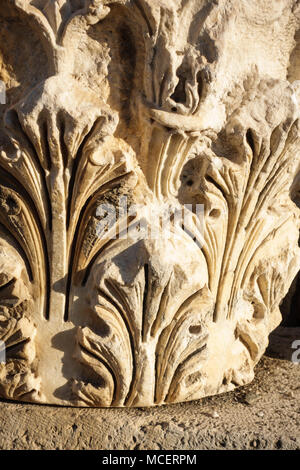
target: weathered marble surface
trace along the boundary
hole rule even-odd
[[[299,134],[300,61],[299,52],[300,3],[295,0],[114,0],[2,0],[0,7],[0,79],[6,84],[7,105],[1,105],[0,152],[0,339],[7,347],[6,363],[0,365],[0,396],[11,399],[63,405],[116,407],[147,406],[187,401],[227,391],[252,381],[254,368],[267,346],[269,333],[281,322],[279,306],[299,268]],[[141,227],[154,224],[155,215],[168,208],[175,216],[157,238],[145,234]],[[116,219],[107,227],[103,207],[116,208]],[[191,218],[183,226],[176,216],[186,204]],[[124,199],[136,212],[122,212]],[[204,205],[203,217],[198,218],[197,206]]]

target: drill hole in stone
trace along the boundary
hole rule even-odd
[[[209,214],[209,217],[215,219],[219,218],[221,214],[221,211],[218,209],[212,209]]]
[[[200,334],[202,329],[200,325],[193,325],[189,327],[189,332],[194,335],[196,335]]]

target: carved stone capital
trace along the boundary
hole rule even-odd
[[[254,368],[267,347],[269,334],[281,321],[279,306],[300,267],[299,231],[300,213],[298,206],[300,68],[297,53],[300,23],[298,1],[217,0],[2,0],[1,5],[0,78],[6,86],[8,104],[0,106],[0,339],[6,345],[6,362],[0,364],[0,396],[11,399],[72,406],[152,406],[191,400],[231,390],[252,380]]]

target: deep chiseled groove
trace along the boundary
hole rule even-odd
[[[163,97],[164,93],[168,80],[167,74],[165,73],[161,82],[160,85],[158,100],[157,104],[161,109],[163,106]]]
[[[157,404],[159,403],[158,396],[158,389],[159,385],[158,383],[159,371],[158,369],[159,355],[156,349],[155,354],[155,362],[154,366],[155,370],[155,376],[154,393],[154,403]]]
[[[221,193],[225,201],[227,202],[226,195],[224,190],[219,183],[216,182],[210,175],[206,175],[205,178],[205,179],[216,187]]]
[[[91,131],[87,133],[79,147],[75,161],[74,159],[68,190],[68,195],[67,212],[66,221],[67,229],[69,229],[71,216],[71,209],[73,201],[75,183],[77,175],[77,171],[80,163],[83,156],[83,150],[86,143],[90,137],[91,135]]]
[[[154,103],[155,101],[156,94],[155,81],[151,75],[151,91],[152,95],[150,98],[150,100],[148,96],[149,101]],[[157,48],[155,45],[153,48],[153,54],[152,59],[150,65],[150,69],[153,70],[154,70],[157,53]],[[155,122],[153,121],[152,121],[150,122]]]
[[[255,153],[255,141],[252,129],[248,129],[246,133],[246,140],[248,144],[252,151],[254,157]]]
[[[200,105],[200,104],[203,99],[204,92],[205,88],[205,82],[202,71],[199,71],[197,75],[197,80],[198,86],[197,85],[198,96],[198,103],[195,107],[195,109],[193,113],[194,115],[198,112]]]
[[[143,342],[146,342],[145,321],[145,319],[147,312],[149,291],[149,281],[150,275],[149,264],[146,263],[144,266],[144,281],[145,285],[144,286],[143,300],[142,327],[142,338]]]
[[[50,268],[50,264],[49,260],[47,247],[45,247],[46,253],[47,253],[46,258],[46,281],[47,285],[46,290],[47,290],[46,299],[46,304],[45,319],[48,320],[50,319],[50,310],[51,290],[51,283]]]
[[[57,116],[57,126],[59,134],[60,145],[62,157],[63,164],[64,168],[67,168],[68,164],[69,151],[65,142],[65,122],[63,116],[64,115],[60,112]]]
[[[46,169],[50,172],[52,167],[51,152],[49,142],[48,128],[47,121],[43,121],[39,123],[38,123],[40,127],[41,141],[41,142],[45,142],[43,147],[46,165]]]

